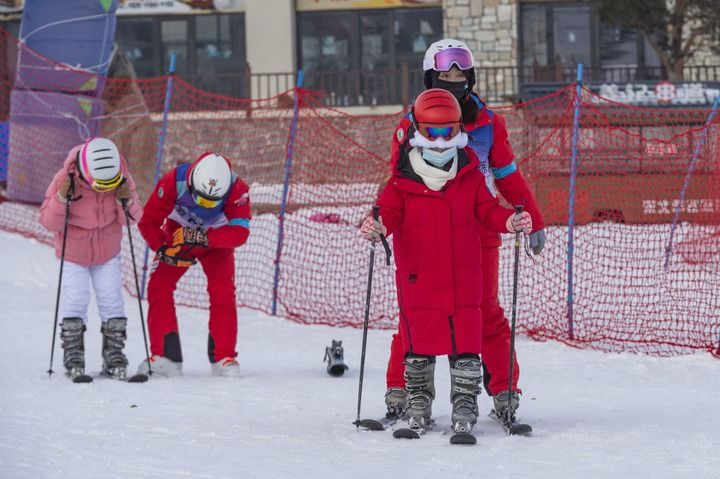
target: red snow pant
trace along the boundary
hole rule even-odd
[[[482,328],[482,359],[485,371],[484,378],[486,388],[491,396],[508,389],[510,342],[511,333],[509,324],[499,303],[498,292],[499,247],[485,247],[482,252],[483,298],[481,305],[483,323]],[[394,333],[392,339],[386,377],[387,387],[405,387],[404,372],[404,357],[405,353],[401,338],[399,333]],[[517,384],[519,376],[519,367],[516,353],[513,374],[513,390],[517,390]]]
[[[237,314],[235,292],[235,272],[234,249],[218,249],[193,250],[190,255],[198,259],[207,278],[207,289],[209,296],[210,308],[208,350],[209,359],[213,363],[227,357],[236,357],[237,325]],[[148,300],[149,304],[148,325],[151,347],[151,353],[167,357],[175,361],[182,361],[174,299],[173,295],[177,283],[189,268],[173,266],[156,260],[148,285]]]

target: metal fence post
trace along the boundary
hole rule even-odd
[[[574,231],[574,223],[575,219],[574,214],[577,171],[577,161],[578,143],[582,95],[583,71],[583,64],[577,64],[577,76],[575,96],[574,100],[575,104],[573,122],[573,128],[569,190],[568,239],[567,280],[568,283],[567,298],[567,310],[568,334],[570,339],[574,339],[574,324],[573,311],[574,291],[573,279]]]
[[[173,84],[176,67],[176,56],[175,52],[171,52],[169,62],[168,76],[167,80],[162,121],[158,140],[158,144],[156,154],[156,162],[153,183],[153,187],[158,183],[162,167],[164,147],[168,125],[168,119],[172,96]],[[142,282],[140,290],[140,298],[143,299],[146,285],[149,254],[149,246],[146,245],[144,254],[143,267]]]
[[[278,234],[275,259],[275,265],[273,283],[273,290],[272,305],[271,312],[274,317],[277,312],[278,291],[280,270],[280,260],[283,246],[284,234],[284,224],[292,165],[294,140],[296,135],[299,112],[299,100],[300,90],[303,84],[303,71],[299,69],[298,73],[296,86],[294,90],[294,103],[293,114],[290,132],[288,140],[284,173],[283,190],[279,215]]]

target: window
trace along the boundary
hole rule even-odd
[[[525,66],[530,66],[534,64],[544,65],[548,65],[548,38],[546,16],[547,12],[545,6],[539,5],[525,5],[522,10],[522,17],[521,21],[523,29],[522,42],[522,64]]]
[[[442,13],[434,9],[409,9],[405,10],[396,10],[394,17],[394,29],[395,47],[397,58],[397,64],[407,63],[411,69],[421,69],[424,53],[432,43],[443,38],[443,22]]]
[[[118,22],[118,26],[116,30],[116,43],[121,46],[125,54],[132,64],[138,77],[150,77],[158,75],[162,72],[156,70],[156,61],[157,53],[155,48],[154,33],[154,21],[150,18],[127,18]]]
[[[393,9],[370,11],[310,12],[298,14],[299,64],[306,72],[358,69],[366,71],[388,69],[398,69],[402,63],[406,63],[412,68],[419,68],[426,49],[433,42],[442,38],[442,8],[414,8],[412,9]]]
[[[188,19],[180,20],[161,20],[161,44],[163,64],[168,65],[172,53],[176,54],[176,72],[181,76],[188,76],[188,72],[192,70],[189,68],[188,45],[188,41],[189,37],[188,32]]]
[[[390,63],[390,46],[389,42],[390,22],[390,18],[384,14],[368,14],[360,16],[360,47],[361,52],[360,65],[361,70],[366,71],[372,71],[378,69],[385,69],[392,66]]]
[[[660,71],[657,57],[639,32],[601,23],[590,2],[547,2],[543,3],[520,3],[520,61],[523,67],[523,82],[552,81],[566,82],[574,80],[574,66],[581,62],[587,67],[586,80],[593,81],[631,82],[637,80],[658,78]]]
[[[357,44],[354,40],[356,33],[354,18],[343,13],[307,14],[298,15],[299,19],[301,64],[306,71],[328,71],[347,70],[355,67],[357,62],[352,61],[357,52]]]
[[[297,17],[298,33],[298,66],[304,70],[306,86],[330,92],[329,103],[333,105],[380,104],[400,103],[402,94],[399,70],[404,62],[411,70],[410,83],[413,93],[422,83],[421,67],[423,55],[431,43],[442,38],[442,8],[400,8],[398,9],[299,13]]]
[[[176,55],[176,72],[187,81],[199,88],[212,92],[234,96],[247,96],[246,87],[244,15],[238,14],[171,16],[119,17],[116,35],[116,40],[134,66],[139,78],[163,75],[168,69],[170,55],[173,51]]]
[[[553,42],[555,57],[564,65],[574,66],[579,63],[587,65],[592,65],[591,34],[591,18],[589,6],[558,6],[553,7]]]
[[[600,49],[599,53],[600,63],[603,66],[636,66],[638,59],[638,33],[634,31],[618,27],[613,25],[600,24]]]

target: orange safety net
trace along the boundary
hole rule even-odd
[[[50,242],[50,236],[37,222],[37,203],[71,147],[94,133],[114,140],[126,158],[144,200],[153,187],[166,92],[171,88],[167,128],[161,153],[160,173],[210,150],[230,157],[237,172],[250,186],[253,211],[250,240],[236,252],[237,305],[271,312],[285,174],[290,178],[285,207],[277,289],[277,314],[302,323],[358,327],[363,323],[370,246],[356,232],[389,172],[388,157],[390,140],[402,115],[354,115],[325,106],[320,92],[296,89],[272,98],[254,100],[230,98],[201,92],[176,76],[139,80],[117,67],[114,77],[95,79],[81,72],[75,85],[97,85],[93,90],[46,92],[15,85],[13,42],[0,35],[3,71],[0,75],[0,120],[10,122],[10,158],[6,196],[11,200],[0,204],[0,228]],[[535,339],[558,339],[576,347],[666,355],[716,349],[719,334],[720,240],[720,117],[705,125],[711,110],[640,108],[614,103],[585,90],[580,101],[574,231],[572,316],[568,315],[568,220],[575,85],[571,85],[548,96],[522,104],[493,109],[505,116],[519,167],[536,192],[547,223],[547,247],[534,261],[521,256],[518,307],[518,328]],[[397,314],[393,268],[384,266],[381,247],[377,249],[370,322],[372,328],[396,328]],[[206,280],[200,268],[191,268],[181,281],[175,297],[179,304],[207,308]],[[500,299],[509,316],[512,288],[513,242],[508,238],[501,250]],[[123,246],[123,271],[126,287],[135,292],[127,238]],[[141,274],[145,243],[133,227],[136,260]],[[674,209],[679,207],[679,220],[670,240]],[[697,162],[691,176],[686,174],[697,151]],[[684,201],[679,200],[687,176],[689,180]]]

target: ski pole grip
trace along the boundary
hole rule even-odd
[[[518,214],[522,213],[523,211],[523,205],[515,205],[514,208],[515,213]]]
[[[385,251],[386,257],[386,265],[391,265],[391,258],[392,254],[389,245],[385,236],[381,233],[380,238],[381,242]],[[377,221],[379,220],[379,211],[380,207],[377,205],[373,205],[372,210],[373,219]]]

